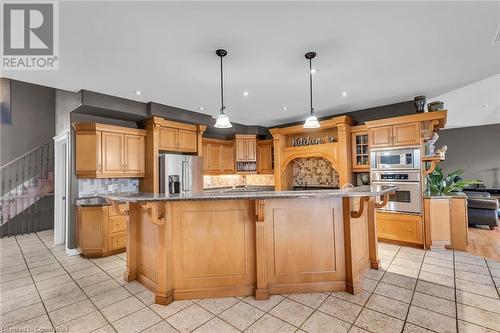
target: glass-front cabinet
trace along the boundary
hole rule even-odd
[[[361,132],[356,132],[352,133],[352,166],[354,171],[365,171],[369,170],[369,161],[368,138],[368,131],[363,131]]]

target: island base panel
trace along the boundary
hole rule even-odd
[[[375,214],[370,202],[357,218],[350,217],[350,211],[359,207],[360,199],[335,197],[311,199],[226,200],[131,203],[127,240],[130,245],[127,254],[127,269],[123,279],[130,281],[135,279],[155,293],[155,303],[168,304],[174,300],[255,295],[256,299],[267,299],[273,294],[336,291],[346,290],[352,293],[362,292],[360,280],[363,273],[379,261],[372,249],[377,236],[372,233],[376,228],[369,219]],[[155,205],[154,212],[163,216],[161,225],[153,224],[146,210]]]

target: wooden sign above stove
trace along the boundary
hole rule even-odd
[[[350,128],[352,124],[352,119],[348,116],[340,116],[325,120],[320,122],[321,127],[316,129],[306,129],[299,125],[282,128],[274,128],[270,129],[274,142],[275,186],[276,190],[285,190],[293,188],[293,178],[292,161],[298,158],[318,157],[328,160],[339,174],[339,181],[341,186],[347,183],[352,183],[350,148]],[[297,145],[298,142],[306,143],[307,144]]]

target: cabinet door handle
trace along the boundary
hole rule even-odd
[[[98,165],[98,172],[102,172],[102,165],[100,162]]]

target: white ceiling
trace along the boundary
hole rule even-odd
[[[228,55],[225,59],[225,84],[227,112],[232,121],[248,124],[271,125],[303,119],[308,111],[308,65],[303,55],[308,51],[316,51],[318,55],[313,64],[317,69],[314,79],[315,107],[320,116],[350,111],[408,100],[420,94],[434,97],[493,75],[500,72],[500,43],[493,42],[500,25],[500,2],[207,2],[60,2],[60,71],[7,71],[2,74],[11,78],[76,91],[86,89],[146,102],[153,101],[199,112],[199,106],[205,107],[203,113],[216,115],[220,107],[219,86],[219,61],[214,52],[218,48],[228,49]],[[136,89],[144,92],[139,97],[135,93]],[[249,91],[249,96],[243,97],[242,91]],[[473,112],[462,116],[474,118]],[[344,90],[348,93],[345,98],[341,94]]]

